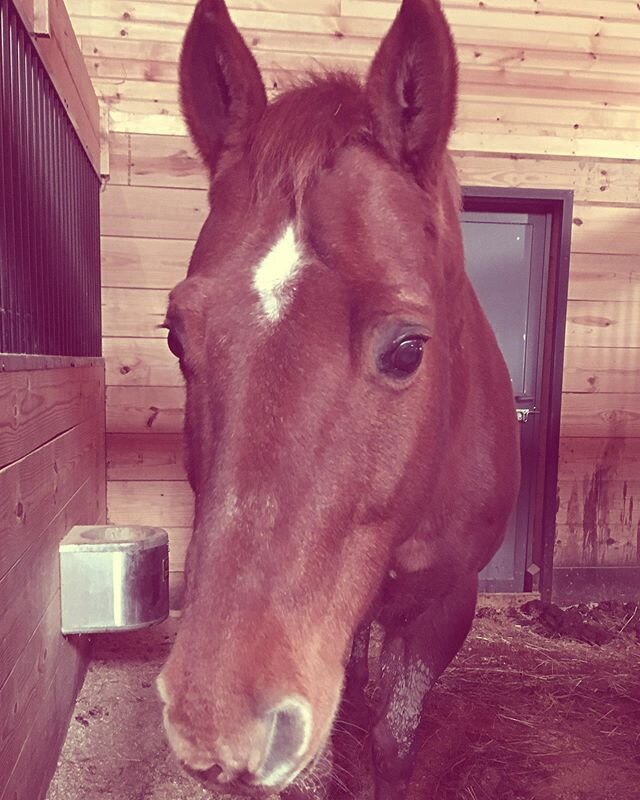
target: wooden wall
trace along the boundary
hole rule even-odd
[[[104,429],[104,368],[99,359],[90,366],[0,372],[0,710],[0,800],[37,800],[43,796],[53,773],[76,696],[84,676],[87,652],[86,640],[64,638],[60,633],[59,541],[73,525],[105,521]],[[4,370],[11,358],[2,356]]]
[[[556,563],[565,566],[638,564],[640,464],[640,6],[633,0],[444,0],[457,41],[461,66],[461,95],[457,129],[452,140],[462,182],[471,185],[574,189],[576,198],[568,321]],[[181,570],[193,506],[181,465],[180,438],[183,394],[179,374],[159,329],[169,288],[184,275],[190,252],[207,209],[205,181],[178,110],[176,68],[180,43],[194,4],[191,0],[67,0],[90,74],[108,116],[110,177],[103,199],[104,348],[107,361],[108,507],[110,520],[164,525],[171,531],[174,579]],[[230,0],[230,9],[256,56],[272,93],[301,72],[322,64],[364,71],[399,5],[399,0]]]

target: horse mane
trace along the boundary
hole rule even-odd
[[[268,105],[258,125],[249,149],[254,197],[264,197],[276,188],[287,193],[298,206],[307,188],[315,181],[318,174],[331,160],[335,153],[347,144],[372,141],[372,122],[366,95],[359,79],[354,75],[344,72],[310,73],[299,83],[286,90]]]

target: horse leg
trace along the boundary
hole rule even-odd
[[[477,575],[460,577],[446,594],[429,600],[424,610],[418,617],[394,630],[388,630],[381,656],[381,693],[372,730],[372,749],[374,773],[375,800],[404,800],[422,742],[419,733],[423,704],[427,693],[463,644],[473,621],[477,596]]]

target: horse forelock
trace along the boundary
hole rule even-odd
[[[265,197],[275,190],[285,193],[299,206],[302,196],[340,148],[353,143],[367,143],[372,141],[371,120],[365,91],[357,77],[346,72],[327,72],[308,75],[304,80],[286,91],[268,105],[256,129],[250,145],[249,156],[251,166],[253,195],[257,198]]]

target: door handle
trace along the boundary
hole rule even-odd
[[[538,413],[537,409],[521,408],[516,408],[516,417],[518,422],[524,423],[528,422],[530,415]]]

